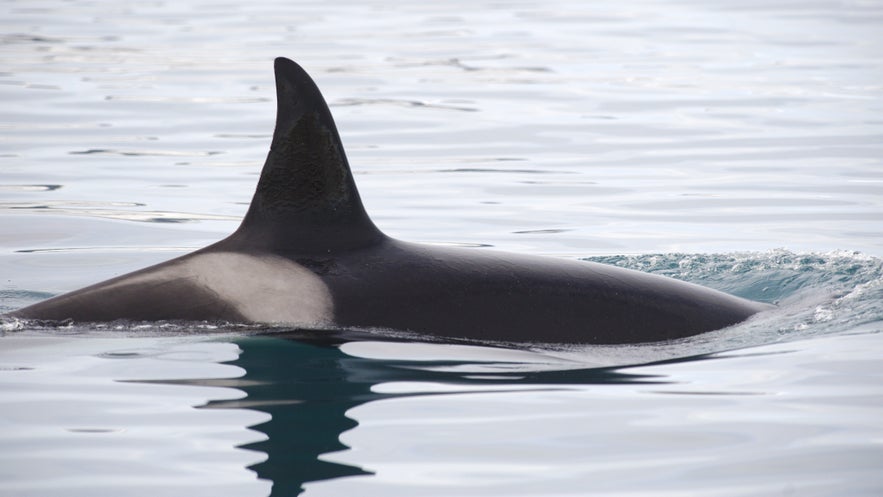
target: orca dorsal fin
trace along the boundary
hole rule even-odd
[[[316,85],[305,71],[293,61],[280,57],[275,60],[277,103],[276,123],[271,146],[249,209],[239,228],[232,237],[241,243],[282,251],[325,252],[362,246],[375,242],[383,236],[366,214],[352,176],[341,140],[328,107]]]

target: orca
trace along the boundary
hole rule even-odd
[[[617,344],[663,341],[691,336],[733,325],[771,306],[674,279],[592,262],[506,253],[481,248],[445,247],[400,241],[383,234],[368,216],[360,199],[335,123],[318,87],[299,65],[286,58],[275,59],[277,118],[271,146],[250,205],[238,229],[227,238],[189,254],[10,312],[16,318],[86,323],[116,321],[202,321],[269,324],[307,330],[385,330],[432,338],[530,343]]]

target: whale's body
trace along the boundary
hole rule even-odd
[[[636,343],[681,338],[733,325],[770,306],[681,281],[595,263],[505,253],[481,249],[438,247],[404,242],[390,238],[377,229],[364,210],[331,115],[316,85],[296,63],[280,57],[276,61],[277,121],[272,144],[250,207],[238,230],[224,240],[184,256],[44,301],[10,313],[21,318],[85,322],[181,320],[277,323],[305,329],[355,328],[396,330],[441,337],[523,342],[579,343]]]

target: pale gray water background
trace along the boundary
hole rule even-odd
[[[271,59],[282,54],[301,63],[316,79],[336,117],[366,208],[384,232],[411,241],[474,245],[606,262],[670,275],[781,305],[781,310],[733,328],[677,343],[627,347],[509,350],[477,346],[362,342],[332,348],[226,330],[182,337],[180,327],[39,329],[8,322],[0,341],[0,496],[103,495],[268,495],[291,495],[305,482],[305,495],[511,496],[516,495],[880,495],[883,491],[883,340],[883,2],[656,1],[636,2],[394,2],[112,2],[6,1],[0,7],[0,310],[7,310],[202,247],[234,230],[249,201],[271,136],[275,110]]]

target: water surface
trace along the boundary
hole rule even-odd
[[[880,349],[883,324],[883,41],[883,6],[877,2],[694,1],[427,3],[206,1],[126,3],[4,1],[0,16],[0,310],[8,310],[188,252],[230,234],[247,208],[273,130],[273,57],[297,59],[313,76],[333,108],[367,210],[382,230],[398,238],[594,260],[667,275],[780,305],[779,310],[729,329],[678,342],[624,347],[411,343],[289,333],[254,337],[254,329],[164,325],[42,328],[33,324],[4,323],[0,348],[0,495],[381,495],[880,495],[883,462]]]

